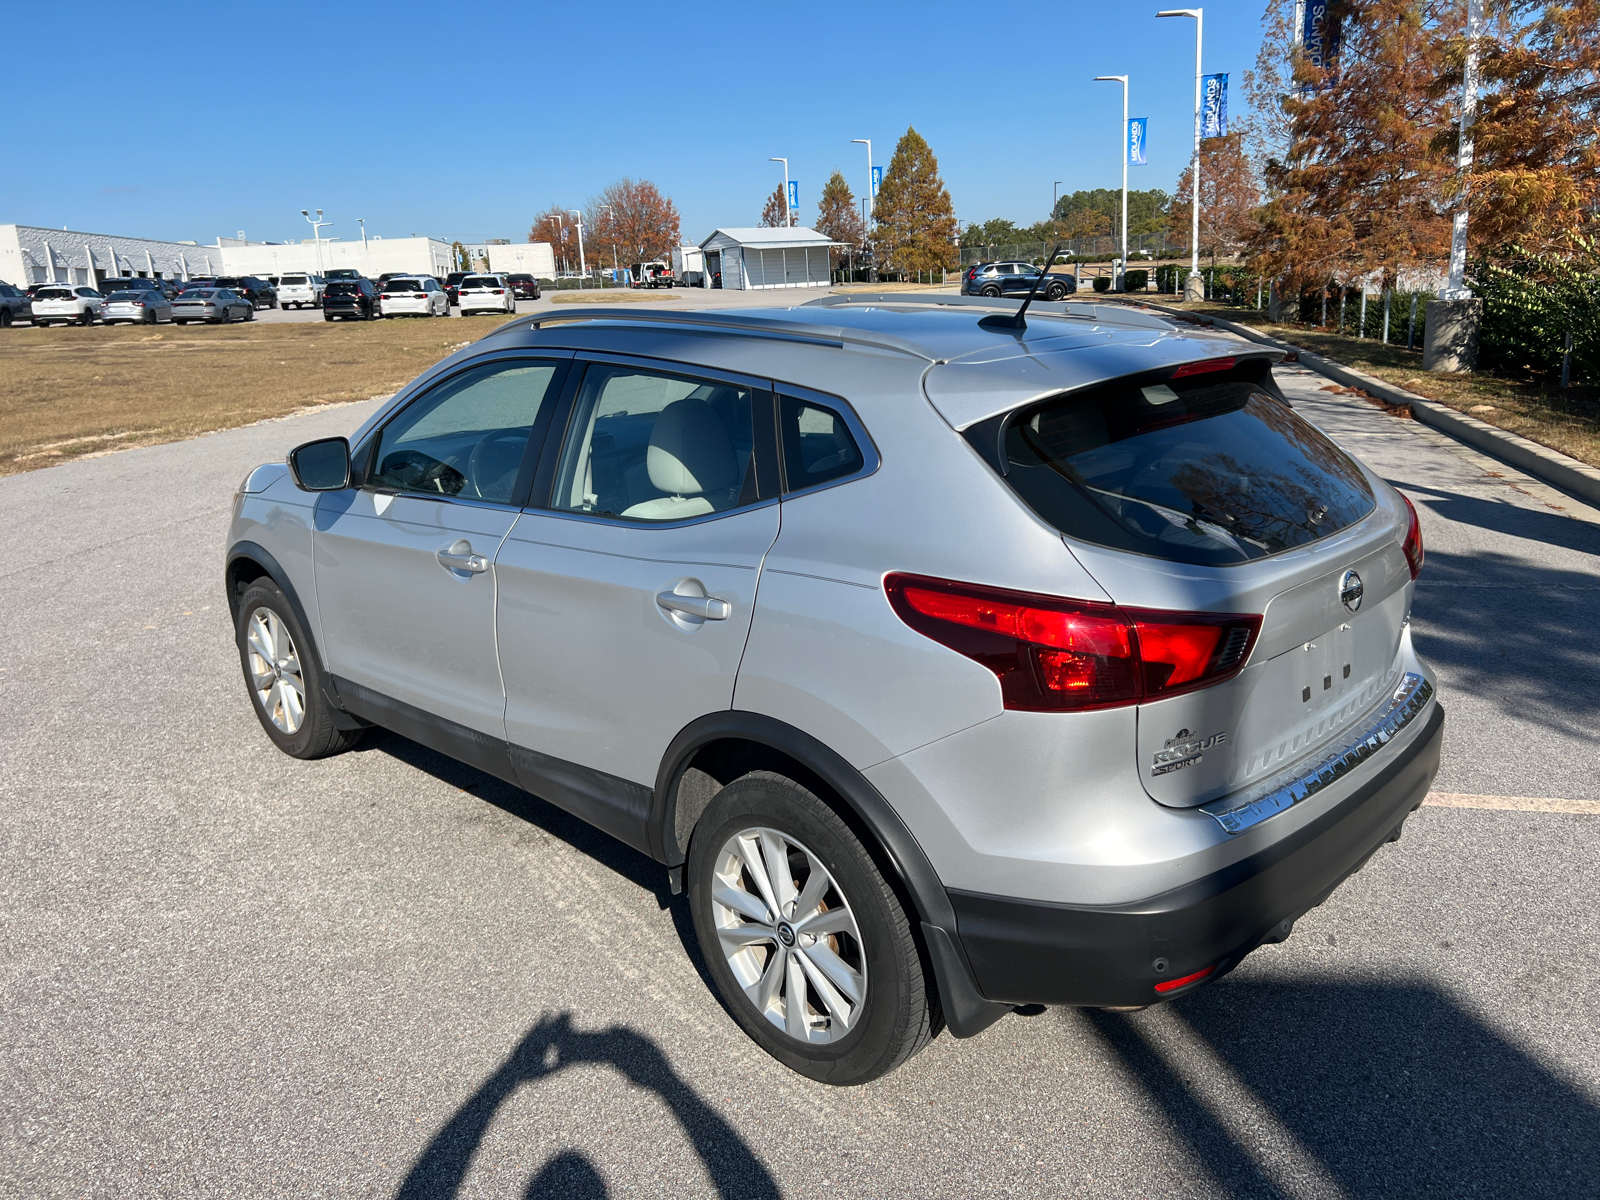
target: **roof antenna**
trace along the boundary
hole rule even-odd
[[[980,319],[979,326],[986,328],[1026,329],[1024,314],[1036,295],[1062,244],[1059,240],[1052,248],[1028,296],[1015,314],[992,314]]]

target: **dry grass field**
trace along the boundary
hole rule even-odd
[[[13,327],[0,336],[0,476],[38,468],[73,458],[135,446],[175,440],[289,414],[305,408],[360,400],[390,392],[457,348],[483,337],[501,318],[475,317],[451,320],[267,324],[258,322],[222,327],[193,326],[54,328]]]

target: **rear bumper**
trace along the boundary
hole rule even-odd
[[[950,890],[961,941],[982,994],[990,1000],[1013,1004],[1042,1003],[1083,1006],[1144,1006],[1185,993],[1189,987],[1159,994],[1155,985],[1214,968],[1198,985],[1222,976],[1262,942],[1280,939],[1285,926],[1319,904],[1381,846],[1424,798],[1438,769],[1445,717],[1438,703],[1421,732],[1370,781],[1296,833],[1235,864],[1145,901],[1100,907],[1053,904]]]

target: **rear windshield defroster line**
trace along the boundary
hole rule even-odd
[[[1006,482],[1039,516],[1069,536],[1093,543],[1195,565],[1225,565],[1258,559],[1319,540],[1352,525],[1374,510],[1375,496],[1358,466],[1334,443],[1259,384],[1236,378],[1225,380],[1122,381],[1032,405],[1004,419],[1003,464]],[[974,442],[995,437],[999,429],[973,430]]]

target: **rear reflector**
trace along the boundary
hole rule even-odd
[[[1413,503],[1402,493],[1401,498],[1406,506],[1409,518],[1408,528],[1402,545],[1412,580],[1417,579],[1424,563],[1424,551],[1419,519]]]
[[[1200,374],[1230,370],[1236,365],[1236,358],[1231,356],[1222,358],[1184,364],[1178,367],[1171,377],[1175,379]]]
[[[1139,609],[1018,592],[925,577],[897,574],[886,577],[885,589],[893,609],[909,627],[985,666],[999,678],[1005,708],[1030,711],[1081,710],[1135,704],[1210,686],[1234,676],[1246,660],[1262,623],[1259,615],[1172,612]]]
[[[1198,982],[1204,979],[1214,972],[1215,966],[1213,965],[1181,978],[1155,984],[1155,991],[1159,993],[1169,993]]]

